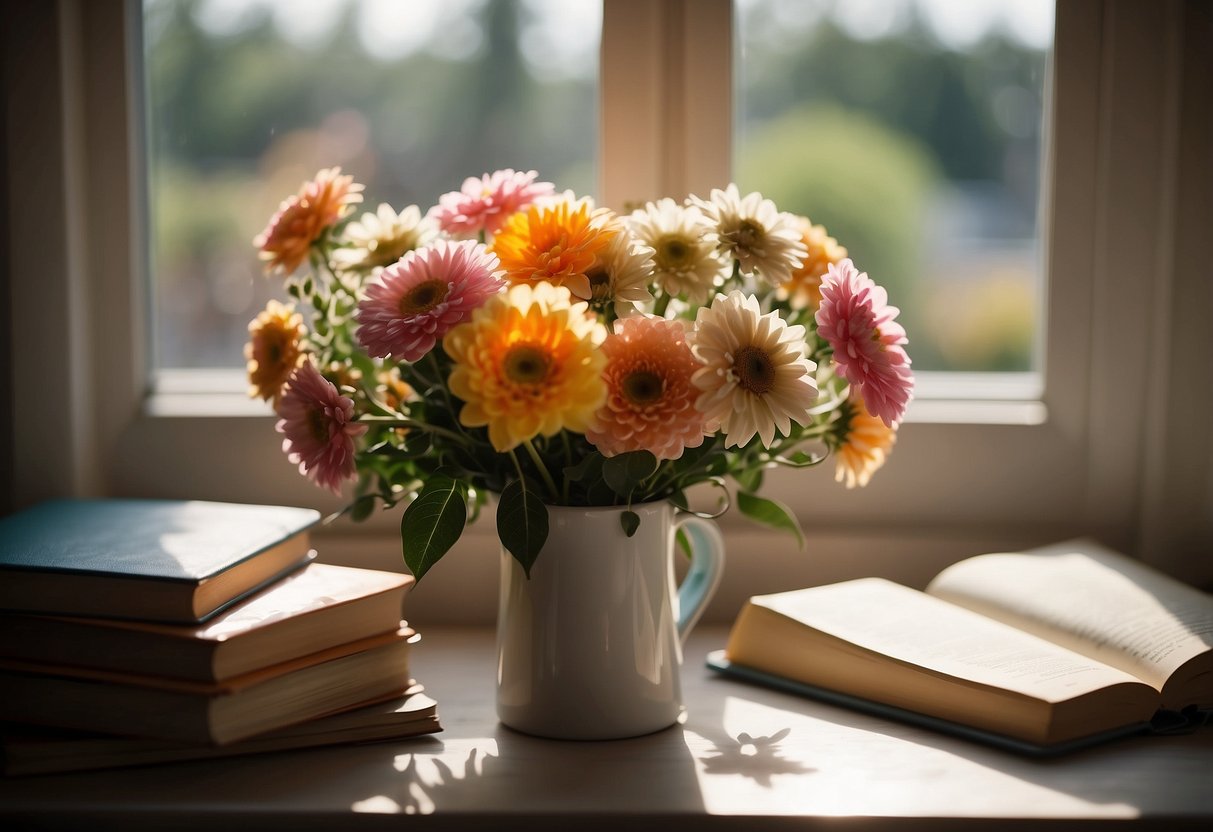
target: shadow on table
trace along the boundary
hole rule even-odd
[[[687,727],[715,744],[717,751],[700,757],[707,773],[741,773],[759,781],[767,774],[795,773],[797,766],[808,772],[837,767],[844,756],[836,749],[806,747],[804,733],[813,729],[805,718],[856,731],[855,742],[865,741],[872,750],[872,758],[862,760],[863,766],[882,767],[879,752],[884,751],[885,763],[897,756],[928,761],[898,743],[933,751],[974,765],[966,770],[977,779],[983,769],[1098,805],[1122,805],[1139,814],[1142,809],[1213,813],[1213,793],[1193,775],[1192,760],[1213,760],[1213,726],[1206,726],[1194,736],[1133,736],[1056,757],[1037,758],[785,693],[716,676],[705,669],[702,693],[695,719]],[[770,730],[771,724],[794,724],[792,729],[783,729],[763,743],[740,733],[733,739],[723,725],[736,732],[743,727],[755,732]],[[756,761],[748,772],[743,764],[734,762],[747,743],[754,745]],[[757,704],[767,711],[763,719],[751,719],[745,706]],[[1144,772],[1160,785],[1146,796],[1141,785]],[[783,741],[784,754],[761,747],[776,739]],[[730,700],[741,705],[730,720],[724,714]],[[943,771],[950,767],[942,756],[935,758]]]

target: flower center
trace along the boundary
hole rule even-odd
[[[666,269],[683,265],[690,257],[692,249],[685,239],[675,236],[669,236],[659,240],[656,249],[658,263]]]
[[[624,378],[621,385],[621,390],[624,396],[631,402],[638,405],[646,405],[658,400],[662,395],[664,387],[663,379],[658,375],[648,370],[640,370],[631,373]]]
[[[585,273],[591,287],[591,302],[597,306],[613,299],[611,290],[610,277],[607,271],[601,267]]]
[[[324,408],[312,408],[308,414],[308,428],[314,440],[322,444],[329,442],[329,420]]]
[[[551,366],[551,358],[546,352],[534,346],[525,344],[512,346],[505,355],[503,364],[506,377],[513,382],[521,384],[537,384],[545,381]]]
[[[739,224],[736,230],[729,235],[737,247],[746,250],[754,249],[760,245],[764,236],[764,229],[759,225],[745,218]]]
[[[766,351],[754,346],[744,346],[735,353],[733,371],[737,377],[740,386],[757,395],[762,395],[770,391],[775,385],[776,374],[774,365]]]
[[[430,311],[446,298],[448,291],[448,285],[444,280],[432,279],[420,283],[410,289],[401,299],[399,309],[401,314],[407,316],[417,315]]]

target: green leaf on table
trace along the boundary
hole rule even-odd
[[[418,581],[459,539],[466,525],[467,515],[465,486],[449,477],[437,475],[431,477],[416,498],[404,511],[401,521],[401,536],[404,561]]]
[[[529,578],[531,569],[548,536],[549,527],[547,510],[540,497],[525,480],[520,479],[509,482],[501,493],[498,503],[497,518],[498,535],[502,543],[523,568]]]
[[[795,535],[801,548],[803,548],[805,541],[800,525],[796,517],[787,506],[777,501],[761,497],[751,493],[741,491],[737,492],[738,509],[746,516],[755,521],[774,528],[788,531]]]
[[[641,450],[618,455],[606,459],[603,464],[603,476],[608,486],[619,496],[626,497],[644,480],[652,475],[657,469],[657,460],[652,452]]]
[[[620,514],[621,525],[627,537],[632,537],[638,529],[640,522],[640,518],[638,514],[630,510],[626,510]]]

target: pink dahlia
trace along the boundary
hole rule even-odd
[[[320,486],[339,494],[344,481],[355,476],[355,439],[367,431],[367,426],[353,422],[354,406],[352,399],[341,395],[335,386],[321,375],[312,362],[308,361],[297,368],[290,377],[278,408],[280,418],[275,429],[284,435],[283,450],[291,462],[299,465],[299,471]]]
[[[638,315],[616,322],[616,332],[605,340],[602,349],[608,359],[603,375],[608,387],[608,398],[597,414],[597,426],[586,431],[586,438],[608,457],[635,450],[649,450],[660,460],[680,458],[685,447],[698,447],[704,439],[705,418],[694,406],[700,391],[692,383],[692,375],[700,366],[687,342],[686,327],[681,321]]]
[[[553,194],[555,189],[551,182],[535,182],[538,175],[536,171],[518,172],[512,169],[503,169],[479,178],[471,177],[466,179],[460,191],[450,192],[440,197],[439,202],[429,213],[443,231],[454,236],[473,236],[483,231],[493,235],[499,230],[509,216],[529,206],[539,198]]]
[[[900,311],[887,304],[887,291],[856,269],[850,259],[844,259],[830,267],[821,285],[821,303],[816,315],[818,331],[834,349],[833,357],[841,375],[857,388],[869,412],[891,427],[902,420],[912,393],[913,381],[909,357],[903,347],[908,342],[904,328],[894,320]]]
[[[504,284],[497,274],[498,258],[474,241],[448,242],[441,239],[431,247],[411,251],[372,280],[366,290],[366,298],[360,302],[357,315],[359,323],[358,340],[370,355],[414,362],[426,355],[451,328],[464,321],[491,296],[497,293]]]

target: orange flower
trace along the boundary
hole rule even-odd
[[[847,488],[862,487],[867,485],[873,473],[883,465],[896,439],[896,429],[885,425],[881,419],[869,413],[862,399],[853,394],[844,408],[844,418],[849,410],[849,419],[844,437],[836,452],[837,459],[835,477],[836,482],[845,482]]]
[[[637,450],[649,450],[658,460],[679,459],[686,447],[699,447],[704,440],[705,416],[694,407],[699,391],[690,380],[700,365],[687,342],[685,321],[639,315],[616,322],[615,333],[608,336],[601,348],[608,361],[603,375],[608,387],[607,402],[598,410],[598,425],[586,430],[586,438],[606,457]]]
[[[288,275],[292,274],[307,258],[311,245],[320,238],[326,229],[335,224],[352,210],[352,205],[362,201],[362,185],[353,183],[353,176],[341,176],[339,166],[319,171],[313,180],[303,184],[299,193],[283,201],[265,230],[253,240],[260,250],[259,257],[266,262],[267,274],[279,270]]]
[[[494,239],[491,249],[499,258],[510,284],[533,284],[543,281],[568,288],[575,298],[590,301],[593,295],[587,272],[592,269],[598,256],[604,253],[616,234],[618,226],[609,225],[610,212],[605,209],[594,210],[589,198],[576,201],[563,200],[542,206],[533,206],[526,211],[513,214]]]
[[[830,236],[823,225],[814,225],[806,217],[797,217],[797,226],[802,235],[802,240],[808,251],[802,266],[792,272],[790,280],[778,286],[777,297],[781,300],[790,300],[794,309],[815,309],[820,305],[821,297],[820,285],[830,265],[835,265],[848,256],[847,249],[839,245],[836,239]]]
[[[305,332],[301,316],[292,309],[274,300],[270,300],[266,309],[249,324],[250,340],[245,347],[248,377],[250,382],[249,395],[272,402],[276,409],[280,400],[285,382],[302,360],[301,338]]]

